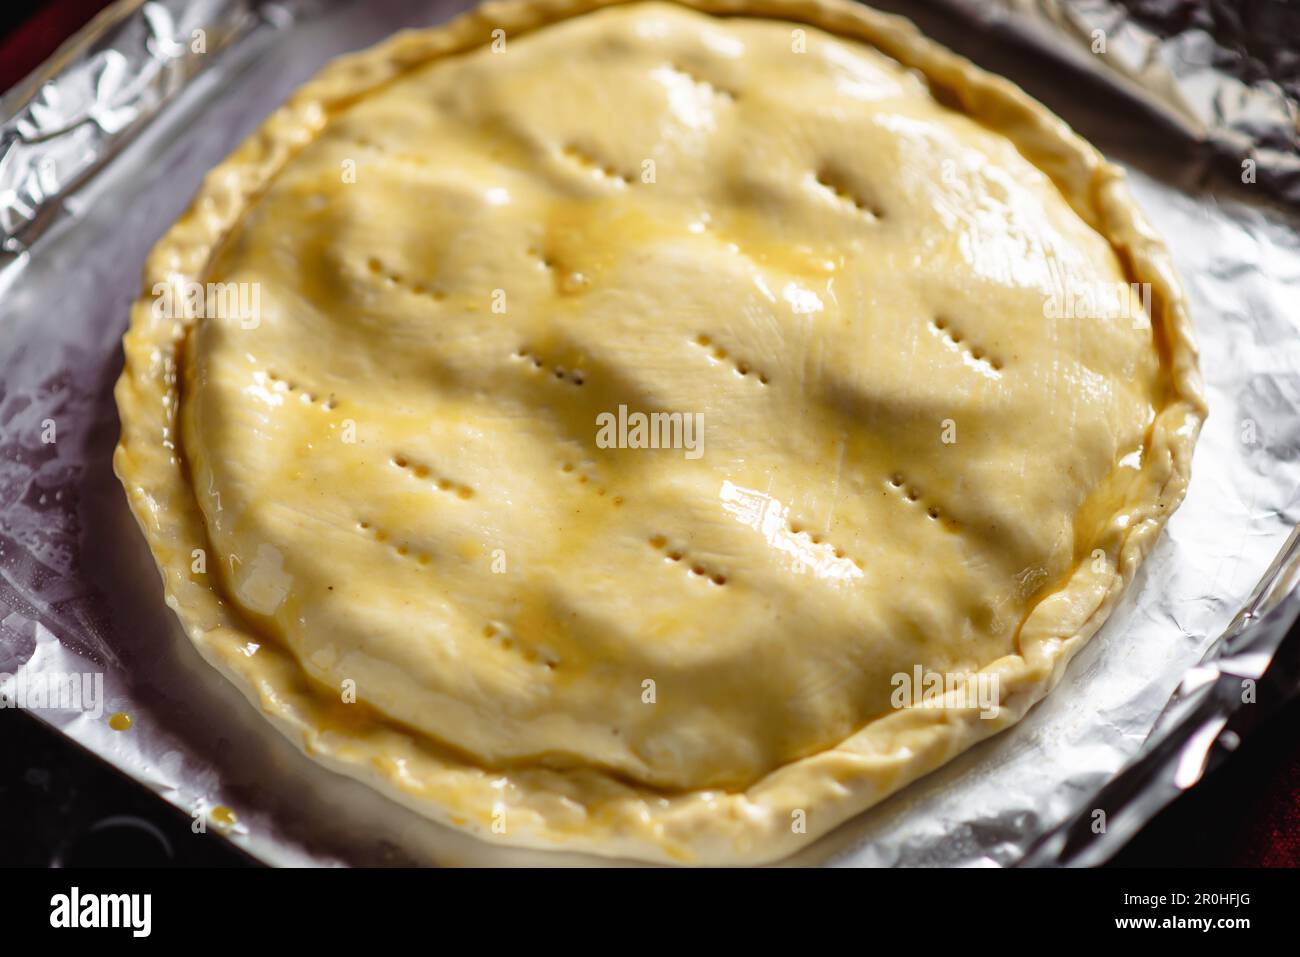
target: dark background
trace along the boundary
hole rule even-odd
[[[0,709],[0,865],[248,865],[249,859],[215,835],[191,835],[189,818],[24,712]],[[1245,742],[1218,770],[1160,814],[1113,862],[1116,866],[1300,866],[1300,699],[1295,699]],[[11,87],[39,65],[66,39],[108,4],[103,0],[37,0],[0,4],[0,93]],[[1125,0],[1133,12],[1204,26],[1221,38],[1238,36],[1248,18],[1285,13],[1300,25],[1300,5],[1281,0],[1240,0],[1204,3],[1191,0]],[[1242,48],[1243,56],[1285,86],[1300,89],[1300,34],[1263,49]]]

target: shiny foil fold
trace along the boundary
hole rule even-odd
[[[1296,146],[1297,82],[1286,76],[1277,33],[1289,13],[1264,0],[1228,24],[1217,4],[1094,0],[938,0],[876,5],[911,16],[937,40],[1027,87],[1129,171],[1136,198],[1169,244],[1188,292],[1201,347],[1211,413],[1196,453],[1189,495],[1110,620],[1074,660],[1057,690],[1020,724],[973,749],[798,855],[793,864],[1013,865],[1088,864],[1104,860],[1177,793],[1193,785],[1267,715],[1242,692],[1246,681],[1295,694],[1300,677],[1278,652],[1300,611],[1300,542],[1291,534],[1300,511],[1300,154]],[[0,102],[0,676],[0,695],[37,675],[102,674],[105,697],[100,711],[44,709],[32,712],[264,862],[276,864],[585,864],[592,859],[490,846],[440,827],[305,758],[200,659],[161,600],[160,580],[110,468],[118,425],[111,391],[121,367],[120,340],[148,251],[185,207],[203,175],[330,57],[375,43],[398,28],[436,24],[464,8],[464,2],[159,1],[116,4]],[[106,718],[117,711],[132,716],[130,731],[113,731]],[[219,825],[210,812],[233,807],[237,820]]]

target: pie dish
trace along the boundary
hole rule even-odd
[[[1183,495],[1204,409],[1189,318],[1167,253],[1131,200],[1120,171],[1019,89],[926,40],[908,22],[841,0],[528,1],[488,4],[439,28],[408,33],[327,66],[208,176],[192,206],[152,251],[126,339],[116,469],[162,574],[167,599],[199,651],[311,756],[442,822],[500,842],[675,863],[749,863],[780,859],[1020,717],[1057,683],[1068,660],[1103,622]],[[250,290],[233,315],[188,292]],[[910,678],[941,677],[939,696],[898,696]]]

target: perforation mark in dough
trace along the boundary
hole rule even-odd
[[[421,566],[428,566],[432,560],[432,556],[427,552],[415,549],[407,542],[403,541],[397,542],[393,541],[392,534],[385,529],[376,527],[368,520],[363,519],[357,521],[357,528],[371,537],[376,542],[387,546],[398,556],[411,559]]]
[[[687,78],[693,83],[719,99],[729,102],[733,102],[738,98],[738,94],[734,91],[703,78],[678,63],[672,63],[668,64],[670,70]]]
[[[720,572],[708,568],[703,564],[697,561],[688,561],[685,553],[682,549],[670,547],[666,536],[658,534],[649,538],[649,544],[655,551],[663,553],[666,560],[672,563],[680,563],[685,561],[690,576],[707,580],[712,585],[720,587],[727,585],[727,577]]]
[[[282,376],[270,369],[264,372],[260,371],[254,373],[254,380],[257,384],[276,392],[286,394],[295,393],[302,404],[315,406],[327,410],[333,410],[339,405],[334,394],[324,397],[305,389],[301,389],[297,383]]]
[[[378,257],[372,256],[367,259],[366,267],[369,273],[384,282],[391,287],[402,289],[414,295],[425,297],[438,302],[445,300],[446,296],[444,292],[418,280],[411,280],[387,266]]]
[[[608,496],[608,491],[604,486],[592,485],[590,475],[576,467],[572,462],[565,462],[561,467],[562,473],[574,475],[579,485],[591,485],[593,490],[598,497],[604,497]],[[609,496],[610,503],[616,507],[623,506],[625,499],[620,495]]]
[[[512,354],[512,358],[526,363],[530,368],[539,373],[544,373],[557,382],[566,382],[577,387],[585,385],[585,374],[579,369],[570,369],[557,365],[552,366],[548,364],[528,347],[521,347]]]
[[[482,634],[485,639],[496,642],[504,651],[516,651],[526,662],[540,664],[548,670],[555,670],[559,663],[558,658],[552,653],[544,649],[540,651],[532,646],[517,640],[508,626],[498,622],[489,622],[482,628]]]
[[[632,177],[619,170],[612,164],[598,159],[594,154],[575,143],[570,142],[564,145],[559,154],[572,165],[590,176],[620,187],[630,186],[634,181]]]
[[[415,479],[423,481],[428,479],[434,488],[445,493],[454,494],[459,498],[466,499],[472,498],[475,493],[473,488],[443,475],[434,476],[430,467],[426,464],[414,462],[406,455],[398,453],[392,457],[391,461],[394,466],[406,472]]]
[[[537,260],[541,268],[550,274],[555,285],[556,292],[562,295],[575,295],[584,291],[590,286],[590,281],[586,275],[577,269],[570,269],[558,262],[555,256],[541,251],[534,247],[530,247],[527,251],[529,256]]]
[[[931,320],[928,325],[932,332],[939,336],[946,345],[964,355],[975,365],[988,374],[1000,375],[1003,368],[1003,362],[998,358],[988,356],[985,350],[966,341],[962,333],[953,327],[951,321],[941,315]]]
[[[886,481],[887,490],[898,495],[904,503],[914,505],[925,510],[925,514],[928,519],[939,523],[948,531],[957,531],[960,527],[960,523],[940,509],[938,505],[926,500],[920,488],[909,482],[901,472],[895,472]]]
[[[770,383],[770,377],[764,372],[755,370],[748,361],[741,359],[731,359],[728,350],[721,346],[715,344],[711,336],[701,333],[691,341],[694,345],[707,351],[712,360],[721,363],[729,361],[736,374],[743,378],[752,375],[760,385],[765,386]]]
[[[843,206],[850,207],[874,220],[881,220],[884,216],[883,210],[878,204],[871,201],[853,189],[846,177],[832,166],[826,165],[811,175],[816,185]]]
[[[812,545],[819,547],[833,555],[834,559],[848,560],[860,570],[865,570],[863,563],[858,558],[849,556],[843,549],[829,542],[819,533],[807,531],[801,522],[792,519],[787,525],[789,532],[793,535],[807,538]]]

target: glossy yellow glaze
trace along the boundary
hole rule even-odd
[[[788,848],[789,809],[809,809],[814,834],[1020,713],[1058,676],[1068,643],[1094,628],[1180,493],[1200,411],[1181,326],[1157,334],[1142,304],[1124,299],[1097,315],[1054,318],[1049,304],[1065,290],[1126,287],[1135,274],[1126,252],[1006,134],[937,102],[923,77],[863,42],[767,18],[719,19],[662,3],[606,9],[420,64],[324,113],[226,230],[201,278],[259,289],[256,323],[214,316],[185,325],[178,377],[180,450],[213,556],[211,588],[231,604],[204,640],[231,628],[267,648],[239,657],[208,648],[277,708],[274,675],[301,668],[292,712],[316,730],[308,749],[362,762],[436,816],[490,830],[493,807],[520,813],[505,839],[678,859],[758,859]],[[986,728],[891,713],[892,676],[919,667],[937,673],[1003,673],[1006,707]],[[703,415],[703,450],[598,448],[598,416],[628,410]],[[866,788],[846,784],[839,758],[859,751],[880,760]],[[342,720],[335,695],[352,682],[363,718]],[[1122,554],[1137,525],[1153,523],[1132,555]],[[692,800],[692,824],[663,829]]]
[[[224,830],[232,828],[238,823],[239,819],[237,813],[232,809],[223,805],[217,805],[212,808],[210,814],[210,818],[215,825]]]

